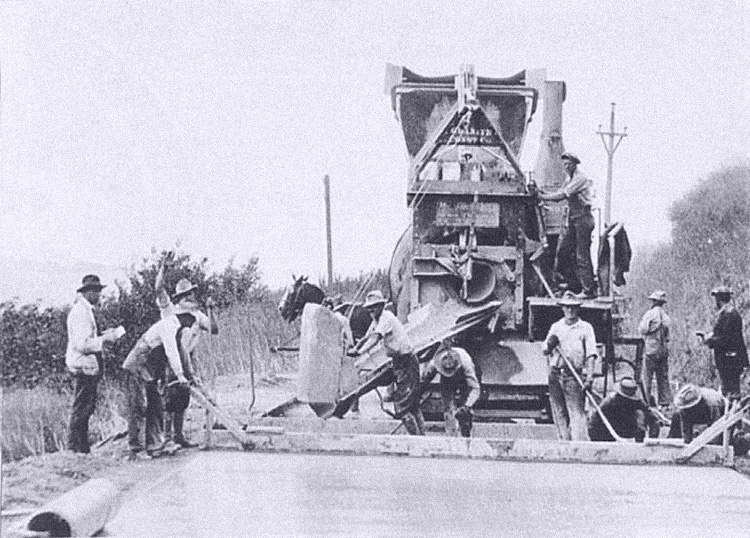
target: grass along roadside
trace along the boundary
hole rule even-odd
[[[272,378],[278,374],[296,370],[297,362],[296,354],[271,354],[269,347],[296,338],[297,326],[288,324],[281,319],[274,305],[266,302],[235,305],[219,313],[220,334],[215,336],[206,335],[197,349],[196,362],[198,376],[211,386],[219,376],[248,373],[252,365],[255,379]],[[63,387],[57,388],[40,385],[32,389],[4,388],[2,399],[2,462],[16,461],[31,456],[53,453],[65,448],[69,420],[73,397],[71,390]],[[95,443],[127,427],[126,395],[115,380],[105,378],[100,384],[96,410],[90,422],[91,443]]]

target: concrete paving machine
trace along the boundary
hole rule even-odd
[[[544,105],[540,147],[534,174],[535,183],[548,190],[562,185],[565,175],[560,158],[563,151],[561,130],[565,83],[547,80],[544,70],[524,71],[507,78],[476,77],[472,66],[463,66],[458,76],[422,77],[401,66],[387,65],[386,89],[403,132],[409,159],[406,200],[411,211],[411,223],[396,245],[390,267],[391,298],[399,318],[404,322],[421,362],[429,360],[443,338],[452,337],[455,345],[465,348],[474,359],[483,394],[474,409],[476,420],[494,422],[522,418],[551,422],[547,386],[547,365],[539,345],[553,322],[563,316],[547,279],[554,256],[554,249],[565,219],[565,203],[540,203],[519,163],[528,126],[541,99]],[[377,386],[388,365],[383,352],[370,354],[370,376],[362,383],[352,371],[338,344],[333,316],[318,305],[307,305],[303,313],[300,355],[300,401],[311,404],[318,414],[344,416],[353,400]],[[610,295],[583,304],[582,317],[594,325],[604,362],[613,360],[613,301]],[[427,420],[439,420],[443,409],[436,384],[422,405]]]

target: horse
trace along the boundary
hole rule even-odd
[[[326,295],[321,288],[308,282],[306,275],[298,278],[293,276],[293,284],[285,293],[278,306],[283,319],[288,322],[294,321],[301,313],[306,303],[322,304]],[[373,320],[367,310],[357,303],[349,306],[345,312],[350,321],[350,325],[355,342],[364,337]]]

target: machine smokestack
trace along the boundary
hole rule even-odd
[[[560,157],[564,151],[564,146],[562,140],[562,105],[565,99],[565,83],[561,81],[546,81],[544,85],[543,102],[543,119],[539,150],[533,178],[541,188],[551,190],[560,187],[565,179],[565,174]]]

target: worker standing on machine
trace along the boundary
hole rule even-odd
[[[563,153],[561,157],[565,170],[569,177],[558,191],[550,193],[539,191],[537,196],[544,201],[557,201],[568,200],[568,216],[566,226],[559,240],[554,265],[555,275],[563,274],[562,266],[567,260],[566,252],[575,252],[575,259],[576,275],[582,287],[582,291],[576,297],[582,299],[589,299],[597,297],[590,249],[595,222],[591,211],[592,197],[593,199],[592,181],[579,170],[580,159],[572,153]]]

